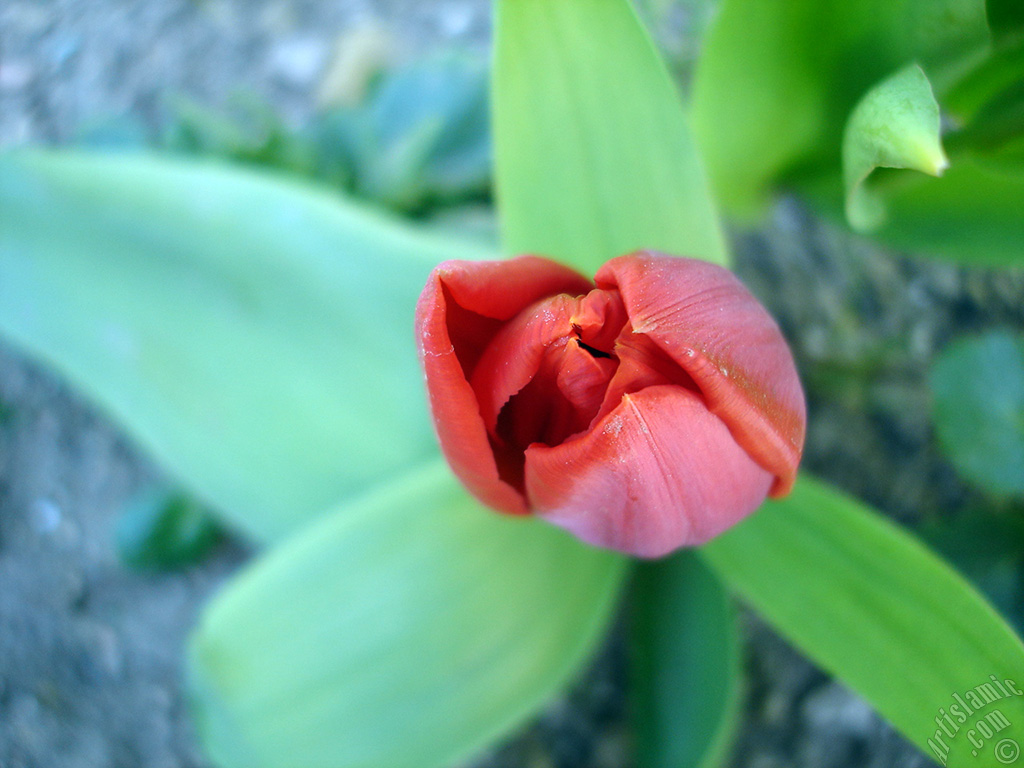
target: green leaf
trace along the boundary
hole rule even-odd
[[[309,526],[251,567],[211,603],[191,644],[190,671],[201,736],[215,762],[224,768],[427,768],[454,765],[518,724],[568,679],[599,641],[613,612],[625,562],[621,557],[588,547],[540,520],[492,514],[470,498],[439,461]]]
[[[939,107],[935,100],[929,80],[918,64],[912,64],[887,78],[867,92],[852,112],[843,136],[843,172],[846,191],[846,213],[849,224],[856,230],[866,231],[877,228],[886,219],[882,198],[874,194],[867,184],[868,178],[877,167],[911,169],[939,177],[949,164],[941,144]]]
[[[920,61],[933,79],[955,68],[960,58],[985,47],[989,38],[983,0],[865,0],[824,3],[813,0],[726,0],[706,40],[694,83],[694,125],[719,199],[736,212],[748,215],[760,209],[778,182],[817,172],[839,173],[841,163],[840,150],[843,127],[853,107],[873,84],[914,60]]]
[[[1024,75],[1024,35],[995,46],[991,53],[980,60],[955,83],[943,97],[942,106],[961,124],[970,122],[989,104],[1003,93],[1018,87]]]
[[[734,609],[721,584],[693,551],[681,551],[667,559],[639,564],[635,569],[631,608],[632,696],[632,715],[639,768],[717,768],[722,764],[739,721],[739,647]]]
[[[959,160],[938,179],[923,176],[901,180],[906,183],[884,190],[887,221],[872,234],[880,240],[901,248],[952,259],[969,265],[1010,266],[1024,263],[1024,175],[995,170],[972,159],[964,158]]]
[[[941,444],[955,466],[967,479],[994,494],[1024,495],[1024,336],[995,331],[978,337],[963,339],[946,348],[932,366],[929,378],[933,399],[935,424]]]
[[[946,136],[946,146],[955,163],[963,155],[996,172],[1012,172],[1024,177],[1024,33],[999,42],[990,54],[973,66],[943,97],[943,108],[950,116],[954,130]]]
[[[1010,168],[998,168],[980,158],[959,156],[939,179],[920,174],[893,173],[891,177],[880,178],[871,191],[882,198],[886,215],[885,222],[871,233],[873,239],[906,251],[949,259],[971,266],[1014,266],[1024,263],[1024,218],[1019,214],[1024,208],[1024,175]],[[843,219],[842,191],[838,179],[821,178],[800,187],[825,215],[838,221]]]
[[[987,0],[987,6],[989,22],[993,32],[998,37],[1007,36],[1019,33],[1024,29],[1024,5],[1018,0]]]
[[[223,533],[209,511],[188,495],[172,489],[157,487],[148,489],[132,500],[119,519],[115,531],[118,554],[123,563],[137,569],[166,570],[191,564],[201,560],[221,538]]]
[[[810,478],[802,477],[790,497],[767,504],[760,512],[702,549],[710,564],[734,590],[812,658],[867,699],[906,736],[944,765],[977,768],[993,765],[992,752],[1001,738],[1024,739],[1024,696],[1010,695],[971,714],[963,724],[952,721],[958,732],[947,736],[935,719],[954,712],[955,697],[979,696],[977,688],[1010,678],[1020,685],[1024,666],[1024,647],[1004,621],[966,581],[914,538],[858,502]],[[976,723],[998,709],[1011,725],[980,747],[969,740]]]
[[[1024,68],[1021,69],[1018,80],[983,106],[971,123],[953,136],[957,141],[956,148],[971,152],[980,160],[996,169],[1016,170],[1019,174],[1024,172]]]
[[[55,367],[117,418],[177,478],[243,530],[262,540],[282,535],[346,497],[436,452],[425,404],[412,331],[415,302],[433,264],[448,257],[475,258],[479,252],[417,234],[387,218],[303,185],[217,166],[132,157],[31,153],[0,157],[0,333]]]
[[[626,0],[498,0],[493,100],[497,185],[505,248],[512,253],[539,252],[591,273],[610,257],[645,247],[724,263],[725,247],[679,97],[656,50]]]

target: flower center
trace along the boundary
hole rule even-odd
[[[623,396],[652,385],[674,383],[697,389],[690,378],[644,335],[634,333],[618,290],[595,289],[583,297],[559,295],[536,302],[503,326],[488,343],[470,378],[491,442],[502,479],[521,490],[525,450],[532,444],[558,445],[586,431],[620,402]]]
[[[574,323],[572,327],[576,337],[577,344],[592,356],[596,358],[613,358],[612,354],[593,347],[582,341],[582,332],[580,326]]]

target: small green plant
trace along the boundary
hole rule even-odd
[[[116,546],[122,562],[131,567],[141,570],[164,570],[186,566],[203,558],[223,538],[224,533],[210,512],[187,494],[161,487],[153,487],[145,490],[136,495],[122,513],[116,528]]]
[[[223,114],[181,96],[167,101],[168,125],[155,138],[148,137],[144,126],[129,117],[110,118],[89,124],[78,136],[78,145],[103,150],[138,150],[146,147],[191,156],[224,159],[316,181],[408,216],[421,217],[454,206],[490,200],[492,146],[487,109],[488,69],[478,57],[453,52],[412,62],[372,77],[359,104],[333,107],[315,115],[307,124],[296,128],[286,125],[267,103],[254,96],[236,96]]]

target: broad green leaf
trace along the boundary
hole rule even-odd
[[[694,83],[694,128],[719,199],[740,214],[757,212],[779,180],[820,172],[839,173],[842,129],[854,105],[873,84],[916,59],[933,78],[956,68],[960,58],[985,47],[989,37],[983,0],[865,0],[825,3],[814,0],[726,0],[706,40]]]
[[[944,713],[955,717],[956,696],[969,700],[993,689],[993,679],[1024,685],[1024,645],[972,586],[914,538],[858,502],[817,481],[802,476],[790,497],[767,504],[761,511],[701,550],[711,565],[736,592],[812,658],[871,702],[887,719],[928,754],[951,768],[987,768],[995,764],[992,753],[1002,738],[1024,739],[1024,697],[1011,694],[979,708],[959,723],[952,719],[949,736],[940,729]],[[1011,724],[997,736],[972,745],[970,734],[979,735],[978,721],[998,710]]]
[[[971,159],[963,158],[956,162],[938,179],[921,176],[884,190],[887,219],[873,234],[878,239],[901,248],[925,254],[935,255],[974,265],[1008,266],[1024,264],[1024,175],[996,170]]]
[[[1024,77],[1024,35],[994,47],[993,51],[967,72],[943,95],[942,106],[961,124],[970,122],[988,104],[1005,92],[1019,85]]]
[[[570,678],[601,637],[614,610],[625,562],[621,557],[589,547],[540,520],[496,515],[471,500],[440,460],[313,524],[254,564],[211,603],[191,644],[190,671],[201,737],[214,760],[224,768],[426,768],[454,765],[518,724]]]
[[[997,37],[1013,35],[1024,31],[1024,5],[1018,0],[986,0],[990,27]]]
[[[551,256],[591,273],[607,259],[645,247],[724,263],[726,249],[678,95],[656,50],[626,0],[498,0],[493,103],[495,126],[497,190],[505,249],[513,253],[533,252]]]
[[[871,233],[873,239],[916,254],[940,257],[975,266],[1014,266],[1024,263],[1024,218],[1019,214],[1024,208],[1024,174],[1009,168],[998,168],[979,158],[961,156],[954,159],[950,167],[938,179],[922,174],[880,171],[871,191],[882,199],[886,214],[885,221]],[[837,178],[821,178],[800,187],[823,213],[840,223],[844,218],[841,185]]]
[[[960,340],[942,352],[931,368],[929,379],[933,397],[935,426],[944,451],[963,475],[981,488],[997,494],[1024,495],[1024,336],[995,331],[982,336]]]
[[[970,152],[980,162],[996,171],[1015,172],[1024,176],[1024,68],[1022,68],[1019,80],[984,105],[971,123],[955,135],[957,149]]]
[[[887,78],[867,92],[852,112],[843,136],[843,172],[846,191],[846,217],[852,228],[863,231],[877,228],[886,219],[883,199],[872,192],[867,183],[872,172],[879,167],[916,170],[937,177],[949,166],[941,144],[939,108],[926,75],[919,65],[913,64]]]
[[[414,305],[431,267],[445,257],[477,257],[477,252],[419,235],[389,219],[302,184],[213,165],[131,157],[33,153],[0,156],[0,334],[54,366],[111,413],[177,478],[241,529],[262,540],[282,535],[340,500],[435,453],[412,333]]]
[[[1024,177],[1024,33],[997,43],[991,54],[976,64],[943,98],[943,109],[950,114],[953,130],[946,139],[947,149],[954,158],[965,155],[996,172],[1013,172]]]
[[[635,569],[631,607],[632,715],[639,768],[718,768],[725,758],[738,721],[740,669],[735,610],[717,577],[709,571],[693,551],[683,551],[661,561],[640,563]]]
[[[1024,178],[1024,66],[1021,66],[1017,80],[995,95],[979,109],[972,121],[950,137],[950,151],[968,154],[981,165],[997,173],[1012,173]]]

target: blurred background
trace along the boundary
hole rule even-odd
[[[85,146],[110,152],[138,149],[218,157],[303,177],[468,238],[493,240],[486,88],[491,13],[487,0],[7,0],[0,7],[0,149],[29,144]],[[105,418],[43,367],[0,341],[0,768],[99,768],[107,766],[194,768],[208,765],[196,744],[180,680],[182,647],[204,601],[250,553],[185,496]],[[934,387],[958,375],[935,367],[952,343],[986,334],[1018,333],[1024,325],[1024,271],[969,269],[884,249],[816,216],[795,199],[783,198],[758,228],[731,231],[739,274],[779,320],[805,377],[811,416],[806,467],[918,530],[956,562],[1020,628],[1024,611],[1022,546],[1005,522],[1022,504],[992,491],[953,465],[937,435]],[[889,728],[868,705],[804,659],[753,615],[744,614],[744,724],[730,765],[738,768],[912,768],[934,764]],[[623,638],[616,632],[585,676],[525,731],[475,764],[483,768],[612,768],[629,765]],[[684,90],[715,3],[705,0],[648,0],[640,5]]]

